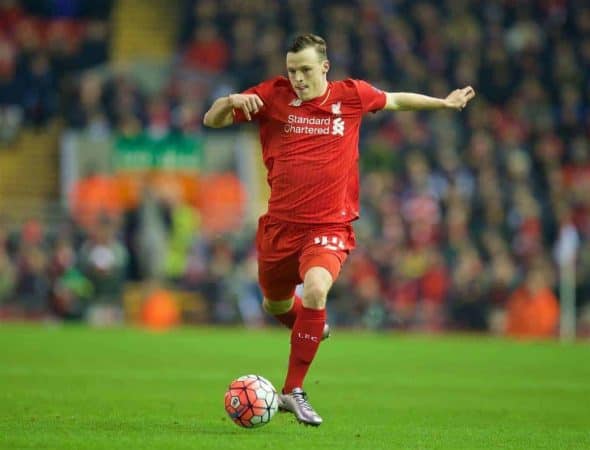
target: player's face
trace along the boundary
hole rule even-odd
[[[327,86],[327,80],[326,75],[329,68],[329,62],[326,60],[321,60],[315,48],[309,47],[295,53],[291,52],[287,52],[286,62],[288,75],[290,82],[298,97],[302,100],[310,100],[320,96],[324,93]]]

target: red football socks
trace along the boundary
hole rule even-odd
[[[294,323],[291,335],[291,350],[287,375],[283,392],[287,393],[292,391],[296,387],[303,387],[303,381],[315,356],[322,338],[323,329],[326,322],[326,309],[319,310],[311,309],[301,306],[301,309]]]
[[[298,315],[301,310],[302,306],[301,298],[295,294],[293,304],[291,310],[283,314],[274,316],[283,324],[290,329],[292,329],[295,323],[296,319]]]

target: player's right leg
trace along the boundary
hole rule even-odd
[[[301,306],[301,299],[295,296],[295,287],[302,281],[298,272],[299,263],[297,255],[298,249],[297,242],[290,238],[289,225],[278,222],[268,215],[264,215],[260,217],[256,238],[256,245],[258,256],[258,281],[264,297],[263,304],[263,309],[287,327],[292,328]]]
[[[265,296],[263,300],[263,309],[269,314],[273,316],[284,325],[288,328],[291,329],[301,308],[301,299],[295,295],[294,296],[285,300],[271,300]]]
[[[289,361],[289,366],[284,386],[279,396],[279,407],[294,414],[299,422],[309,425],[318,426],[322,423],[322,418],[311,406],[303,389],[304,380],[319,347],[326,321],[326,296],[333,282],[333,274],[323,266],[314,267],[308,269],[305,274],[304,290],[301,310],[293,327],[291,338],[291,349]],[[328,265],[326,262],[331,256],[316,259],[319,263]]]

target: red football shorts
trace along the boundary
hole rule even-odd
[[[322,267],[329,271],[334,282],[337,278],[342,265],[350,252],[355,246],[355,239],[353,227],[349,223],[320,225],[298,224],[279,221],[267,215],[263,215],[259,220],[256,241],[258,256],[258,265],[259,283],[265,298],[278,301],[293,297],[296,286],[302,282],[307,271],[312,267]]]

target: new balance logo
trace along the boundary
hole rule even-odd
[[[319,237],[314,237],[314,244],[321,245],[327,249],[332,250],[344,250],[345,248],[344,242],[336,236],[331,237],[325,236]]]
[[[341,102],[338,102],[331,105],[332,113],[332,114],[337,115],[341,115]]]
[[[293,100],[289,103],[289,107],[290,106],[298,107],[301,106],[302,102],[302,100],[298,98],[297,98]]]
[[[338,117],[333,120],[332,127],[332,135],[338,135],[343,136],[344,130],[344,120],[340,117]]]

